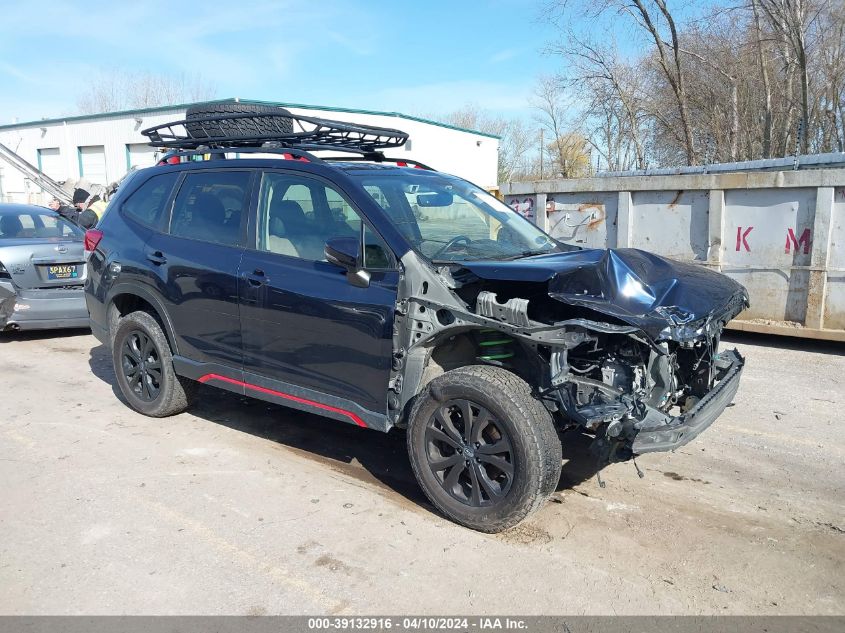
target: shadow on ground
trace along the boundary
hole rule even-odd
[[[395,430],[387,434],[359,428],[321,417],[238,395],[211,387],[202,386],[198,403],[192,408],[191,413],[203,419],[272,441],[360,480],[374,483],[394,492],[416,505],[431,507],[417,485],[407,458],[404,431]],[[563,434],[563,452],[564,462],[558,490],[570,489],[595,476],[599,468],[589,449],[591,437],[575,432]],[[748,346],[803,350],[838,355],[845,353],[845,344],[747,333],[725,332],[724,343],[728,346],[738,343]],[[98,345],[90,350],[89,364],[93,374],[111,386],[116,397],[125,403],[115,381],[110,351],[104,346]],[[86,331],[69,330],[6,334],[0,337],[0,343],[13,343],[17,340],[57,339],[59,345],[62,337],[84,335]]]
[[[53,329],[41,330],[19,331],[0,331],[0,344],[13,344],[22,342],[52,339],[60,340],[72,337],[78,337],[90,335],[91,331],[87,328],[73,328],[71,329]]]
[[[748,332],[725,330],[722,336],[723,347],[739,344],[757,347],[765,347],[774,349],[793,350],[840,356],[845,354],[845,342],[828,341]]]

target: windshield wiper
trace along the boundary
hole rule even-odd
[[[507,261],[519,259],[532,256],[548,254],[552,253],[554,249],[531,249],[529,250],[525,250],[517,254],[510,255],[495,259],[499,259],[503,261]]]

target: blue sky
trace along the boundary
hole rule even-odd
[[[376,0],[173,1],[152,0],[99,2],[19,1],[0,0],[0,123],[74,114],[77,97],[88,79],[109,68],[170,73],[198,73],[215,84],[219,96],[330,105],[421,114],[449,112],[471,102],[503,115],[524,116],[530,112],[528,101],[538,76],[555,72],[557,61],[540,53],[554,32],[538,19],[542,0],[518,0],[391,2]]]
[[[557,34],[542,14],[549,0],[425,0],[414,2],[371,0],[140,0],[128,1],[0,0],[0,124],[74,114],[79,94],[89,81],[112,69],[155,73],[199,75],[215,84],[216,96],[391,111],[423,116],[447,113],[472,103],[493,114],[526,119],[534,114],[529,102],[539,77],[559,71],[561,61],[541,52]],[[622,51],[641,52],[643,39],[627,19],[608,14],[603,20],[573,19],[572,26],[599,39],[614,38]],[[670,0],[670,6],[681,15],[689,15],[715,0]]]

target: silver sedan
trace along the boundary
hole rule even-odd
[[[59,328],[88,327],[89,323],[83,291],[86,273],[83,245],[84,231],[52,210],[32,205],[14,204],[0,204],[0,331]]]

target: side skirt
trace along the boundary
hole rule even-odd
[[[368,410],[351,401],[331,395],[253,374],[215,363],[199,363],[180,356],[174,356],[173,361],[176,373],[199,382],[251,397],[296,409],[313,413],[359,426],[386,432],[393,426],[387,415]]]

